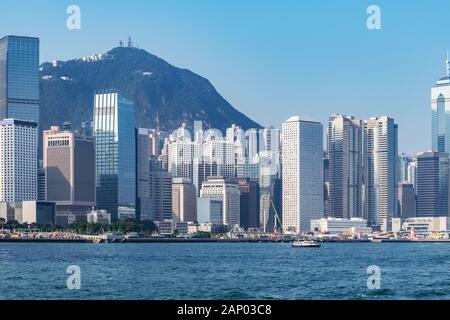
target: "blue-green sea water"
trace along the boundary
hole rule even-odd
[[[78,244],[0,243],[0,299],[189,299],[193,300],[222,299],[450,299],[450,244],[392,243],[326,243],[319,249],[292,249],[289,244],[273,243],[140,244]],[[367,268],[373,265],[379,266],[381,271],[380,290],[369,290],[367,286]],[[80,290],[68,290],[67,285],[67,268],[72,265],[80,266]]]

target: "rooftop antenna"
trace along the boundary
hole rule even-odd
[[[446,66],[447,77],[450,77],[450,63],[449,50],[447,50]]]
[[[131,36],[129,36],[128,41],[128,47],[131,48],[133,47],[133,44]]]
[[[160,122],[159,115],[159,111],[157,111],[157,116],[156,114],[157,118],[156,120],[157,124],[157,132],[159,135],[160,131]]]
[[[123,47],[123,42],[121,39],[119,42],[119,46],[122,47]]]

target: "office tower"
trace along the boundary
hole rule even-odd
[[[407,181],[408,181],[408,170],[409,164],[411,161],[410,157],[403,153],[401,153],[398,157],[398,177],[400,182]]]
[[[210,129],[204,132],[204,141],[202,145],[202,163],[200,164],[204,168],[199,168],[199,177],[200,183],[206,180],[207,176],[221,176],[227,179],[234,178],[236,175],[235,169],[236,161],[236,154],[235,143],[229,140],[225,139],[220,131],[214,129]]]
[[[233,144],[234,146],[234,152],[235,160],[245,158],[245,154],[246,140],[245,133],[242,129],[242,128],[238,126],[233,124],[230,128],[227,128],[226,133],[226,141]]]
[[[398,136],[397,132],[398,128],[393,119],[385,116],[384,117],[372,118],[364,121],[364,193],[364,217],[368,222],[369,226],[376,227],[381,227],[381,230],[386,231],[390,228],[388,224],[395,215],[397,202],[397,186],[398,180],[397,176]]]
[[[46,181],[45,170],[43,167],[43,161],[41,160],[39,161],[38,178],[38,201],[46,201]]]
[[[159,165],[155,167],[151,166],[149,183],[150,187],[150,196],[152,211],[151,220],[156,221],[161,221],[168,220],[172,219],[172,179],[171,174],[161,168],[161,162]]]
[[[438,80],[435,85],[431,90],[431,100],[432,122],[432,151],[450,153],[450,80],[450,59],[447,52],[446,67],[446,76]]]
[[[324,179],[323,184],[324,192],[323,197],[324,205],[323,203],[324,209],[324,217],[328,217],[329,211],[329,192],[330,188],[329,179],[329,164],[330,162],[328,158],[328,154],[324,151],[323,166],[323,171]]]
[[[269,126],[271,127],[260,129],[259,132],[259,148],[258,152],[265,152],[269,151],[277,153],[279,153],[280,149],[280,130],[276,129],[272,126]]]
[[[94,100],[94,134],[96,141],[96,192],[97,208],[105,210],[112,215],[113,221],[118,220],[122,216],[127,218],[135,214],[136,188],[136,147],[134,110],[133,103],[115,92],[96,93]]]
[[[417,217],[444,217],[448,216],[448,210],[449,174],[449,157],[447,153],[437,152],[426,152],[418,154],[417,158]]]
[[[81,124],[81,128],[80,133],[85,136],[92,136],[94,135],[93,130],[93,121],[89,120],[90,121],[83,121]]]
[[[407,181],[414,186],[414,189],[417,195],[417,182],[416,184],[417,178],[417,159],[413,158],[415,159],[410,160],[412,161],[408,164],[408,168],[407,173],[408,177]]]
[[[203,121],[194,121],[194,134],[193,141],[194,141],[201,144],[203,141]]]
[[[188,222],[192,222],[197,221],[197,188],[193,185],[189,179],[181,178],[173,178],[172,183],[172,219],[178,221]]]
[[[223,224],[230,226],[240,225],[240,193],[238,185],[234,181],[227,180],[222,177],[208,177],[207,181],[203,182],[200,194],[200,198],[208,198],[221,199],[223,202]]]
[[[245,229],[254,228],[259,228],[259,221],[258,190],[258,185],[254,182],[247,178],[241,179],[237,178],[233,181],[237,183],[240,194],[240,226]]]
[[[0,202],[36,201],[38,196],[37,187],[38,170],[37,165],[37,123],[11,119],[0,120],[0,156]]]
[[[136,220],[141,221],[150,220],[151,213],[150,186],[149,180],[150,176],[151,141],[149,129],[139,128],[136,132],[136,208]]]
[[[52,126],[51,129],[43,132],[43,167],[45,171],[46,184],[46,201],[56,202],[57,216],[61,217],[74,216],[79,219],[84,219],[86,215],[96,203],[95,198],[95,139],[92,137],[73,132],[60,130],[59,126]]]
[[[197,198],[197,223],[202,224],[210,223],[216,225],[223,225],[223,199],[219,198],[209,198],[206,197],[202,198]]]
[[[323,218],[323,129],[322,124],[304,117],[297,116],[293,116],[283,123],[282,134],[282,182],[283,231],[298,233],[310,231],[310,221]]]
[[[11,36],[6,36],[0,40],[0,119],[15,119],[39,123],[39,38]]]
[[[329,172],[329,216],[337,218],[349,219],[362,216],[362,198],[361,194],[362,186],[362,121],[355,118],[337,114],[333,114],[329,119],[328,142]]]
[[[398,188],[398,205],[397,218],[405,219],[415,217],[416,215],[416,200],[414,187],[412,184],[405,182],[400,182]]]
[[[254,163],[258,161],[258,130],[254,129],[249,129],[245,134],[245,145],[246,155],[245,155],[249,162],[250,163]]]
[[[192,140],[190,135],[184,127],[174,131],[174,133],[170,136],[171,142],[168,146],[168,171],[171,173],[172,177],[176,177],[189,179],[196,187],[199,191],[198,164],[201,158],[201,144]]]

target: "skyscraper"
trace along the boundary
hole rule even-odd
[[[282,174],[283,178],[282,193],[283,217],[282,221],[283,227],[283,231],[293,232],[297,233],[310,231],[310,221],[322,218],[323,214],[323,128],[321,123],[299,116],[293,116],[283,123],[282,134]]]
[[[364,160],[363,164],[364,168],[364,217],[370,226],[379,227],[383,230],[389,230],[388,224],[396,214],[398,173],[397,167],[398,145],[398,128],[393,119],[386,116],[378,118],[372,118],[364,121]]]
[[[447,71],[446,76],[438,80],[435,85],[431,90],[431,100],[432,122],[432,151],[450,153],[450,61],[447,53],[446,67]]]
[[[223,224],[229,226],[240,225],[240,193],[239,189],[238,184],[232,181],[224,179],[223,177],[208,177],[206,181],[202,184],[202,188],[200,194],[200,198],[206,198],[223,199]]]
[[[259,223],[258,200],[258,186],[255,182],[251,182],[249,178],[239,179],[235,179],[239,189],[240,193],[240,226],[245,229],[251,228],[255,228],[259,227]]]
[[[398,175],[399,181],[408,181],[408,168],[411,161],[410,157],[403,153],[398,156]]]
[[[362,216],[362,198],[361,194],[362,186],[362,121],[354,118],[336,114],[332,114],[329,121],[328,144],[329,170],[329,216],[348,219]]]
[[[151,220],[158,221],[162,221],[172,219],[172,178],[170,174],[161,167],[161,163],[156,163],[155,161],[151,161],[156,165],[151,165],[150,170],[150,180],[149,178],[150,191],[151,209],[152,207],[151,216]]]
[[[151,214],[150,186],[149,182],[150,172],[151,144],[150,131],[149,129],[139,128],[136,132],[136,218],[141,221],[150,220]]]
[[[0,202],[36,201],[38,197],[37,188],[38,169],[37,166],[37,123],[11,119],[0,120]]]
[[[51,201],[56,203],[57,214],[59,218],[58,221],[64,221],[64,217],[73,216],[83,220],[95,204],[95,140],[93,137],[84,135],[66,130],[62,131],[58,126],[54,126],[49,130],[44,131],[43,136],[43,158],[45,174],[46,200]]]
[[[173,178],[172,183],[172,216],[173,220],[187,222],[192,222],[197,221],[197,188],[193,185],[189,179],[179,178]]]
[[[135,214],[136,188],[136,147],[134,110],[133,103],[114,91],[96,94],[94,100],[94,135],[96,139],[96,196],[98,209],[103,209],[111,213],[113,221],[121,218],[119,217],[129,217]]]
[[[416,216],[416,199],[414,187],[412,184],[404,182],[400,182],[398,186],[398,209],[396,217],[404,219],[411,218]]]
[[[417,160],[417,217],[448,217],[448,202],[449,198],[448,194],[449,190],[449,156],[447,153],[437,152],[425,152],[418,155]]]
[[[0,119],[11,118],[39,123],[39,38],[12,36],[6,36],[0,40]]]

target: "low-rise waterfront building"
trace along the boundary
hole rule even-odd
[[[34,201],[23,201],[19,202],[0,202],[0,218],[2,218],[6,221],[17,221],[22,224],[25,223],[31,224],[35,223],[41,225],[54,225],[56,221],[56,207],[54,202]]]
[[[367,220],[360,218],[343,219],[341,218],[322,218],[324,219],[311,220],[311,231],[316,232],[332,234],[341,234],[347,232],[360,233],[367,234],[372,232],[372,228],[367,227]]]
[[[406,219],[402,226],[402,230],[408,232],[413,233],[417,235],[428,235],[434,233],[444,233],[448,232],[449,228],[449,221],[447,217],[417,217],[413,218]]]
[[[91,212],[87,214],[87,222],[90,223],[98,223],[111,224],[111,214],[110,214],[105,210],[92,210]]]

